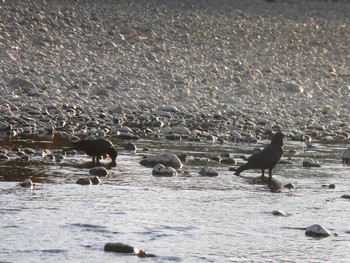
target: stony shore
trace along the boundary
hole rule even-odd
[[[253,140],[262,136],[271,129],[281,127],[288,135],[296,137],[307,134],[316,139],[331,140],[348,140],[350,132],[350,74],[349,70],[350,52],[350,1],[334,1],[278,0],[271,2],[264,0],[223,0],[213,1],[205,0],[95,1],[91,0],[71,1],[48,0],[4,1],[0,2],[0,94],[0,132],[7,135],[60,133],[72,136],[103,134],[108,137],[161,136],[172,133],[194,137],[200,134],[216,137],[226,140]]]

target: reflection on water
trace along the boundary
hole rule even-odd
[[[221,145],[214,142],[175,142],[160,140],[141,140],[134,143],[142,150],[134,154],[122,150],[123,142],[115,141],[120,151],[117,161],[118,166],[109,169],[111,176],[102,179],[102,185],[81,186],[74,183],[78,178],[89,176],[89,170],[92,166],[90,157],[82,154],[67,157],[61,162],[41,157],[32,157],[29,162],[22,161],[13,154],[10,161],[0,162],[0,227],[1,231],[0,262],[134,262],[140,259],[134,256],[103,252],[104,244],[108,242],[121,242],[133,245],[158,256],[146,260],[150,262],[266,262],[342,262],[349,257],[348,246],[350,240],[349,213],[349,199],[339,198],[344,194],[349,194],[349,183],[350,167],[341,164],[341,153],[346,147],[340,144],[325,145],[316,143],[316,149],[306,150],[301,143],[286,141],[286,150],[295,149],[298,153],[292,156],[289,164],[277,165],[273,178],[259,176],[261,171],[245,171],[238,177],[228,170],[230,166],[215,162],[183,163],[186,174],[180,173],[179,177],[169,178],[152,177],[150,168],[142,167],[139,163],[143,155],[161,152],[186,153],[193,159],[200,156],[203,160],[229,152],[238,162],[244,162],[238,157],[250,154],[257,144],[244,144],[228,143]],[[69,145],[64,138],[43,139],[37,138],[18,138],[11,140],[4,138],[0,142],[7,149],[15,147],[39,149],[60,150]],[[333,236],[323,241],[304,236],[304,229],[315,222],[331,229]],[[219,177],[200,177],[199,172],[200,168],[207,165],[215,166],[219,173]],[[301,164],[304,157],[314,158],[321,163],[322,168],[303,168]],[[38,184],[33,189],[22,189],[17,183],[29,177]],[[287,218],[272,215],[272,210],[281,210],[287,213]],[[297,188],[287,189],[282,186],[290,182]],[[335,183],[335,189],[321,187]],[[108,167],[109,160],[103,160],[102,164]]]

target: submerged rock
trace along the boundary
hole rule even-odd
[[[321,167],[321,165],[316,161],[311,158],[305,158],[303,161],[302,166],[305,167]]]
[[[215,168],[213,167],[206,167],[202,168],[199,172],[199,174],[203,176],[214,177],[219,175],[219,174]]]
[[[305,235],[309,236],[318,237],[327,237],[331,236],[331,232],[329,230],[318,224],[314,224],[306,228]]]
[[[136,152],[137,150],[137,148],[135,144],[131,143],[127,143],[124,147],[125,150],[130,151]]]
[[[343,152],[342,157],[342,163],[345,164],[350,164],[350,148],[348,148]]]
[[[31,188],[35,185],[32,181],[31,179],[26,179],[19,184],[21,187],[27,188]]]
[[[273,213],[271,214],[278,216],[286,216],[286,213],[280,210],[275,210],[271,212]]]
[[[170,177],[177,176],[177,172],[174,168],[170,167],[165,167],[164,165],[160,164],[156,164],[153,169],[152,171],[152,175],[155,176]]]
[[[289,183],[285,185],[282,187],[289,189],[295,188],[295,186],[291,183]]]
[[[155,255],[147,253],[146,251],[142,250],[140,250],[132,246],[117,242],[119,243],[106,243],[104,247],[104,251],[107,252],[123,253],[128,254],[134,254],[140,257],[155,257]]]
[[[92,183],[90,179],[91,178],[79,178],[76,182],[76,184],[83,185],[91,185]]]
[[[99,177],[97,176],[94,177],[90,179],[92,184],[95,185],[100,185],[101,183],[101,181]]]
[[[95,167],[90,169],[89,172],[90,175],[103,177],[107,177],[109,176],[109,172],[105,167],[101,166],[97,167]]]

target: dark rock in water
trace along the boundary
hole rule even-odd
[[[155,176],[166,177],[170,177],[177,176],[177,172],[174,168],[170,167],[165,167],[164,165],[160,164],[156,164],[153,169],[152,171],[152,175]]]
[[[278,216],[286,216],[286,213],[280,210],[275,210],[271,212],[273,213],[271,214]]]
[[[19,184],[21,187],[27,188],[31,188],[35,185],[32,181],[31,179],[26,179]]]
[[[283,148],[283,144],[284,134],[278,131],[273,137],[270,144],[262,150],[252,155],[248,158],[246,163],[242,165],[236,170],[235,174],[238,175],[245,170],[252,169],[261,169],[262,173],[262,176],[264,176],[264,169],[268,169],[270,178],[272,175],[272,170],[277,164],[280,160],[284,152]]]
[[[217,171],[214,167],[206,167],[202,168],[199,172],[199,174],[203,176],[214,177],[219,175]]]
[[[92,157],[93,164],[96,161],[97,164],[99,164],[99,160],[104,156],[109,155],[112,160],[111,165],[112,166],[116,166],[117,151],[111,141],[101,138],[97,139],[87,140],[84,140],[76,142],[72,142],[73,148],[76,150],[83,151],[88,155]]]
[[[90,179],[92,184],[95,185],[100,185],[101,183],[101,181],[99,177],[97,176],[94,177]]]
[[[225,158],[221,160],[222,165],[223,164],[234,165],[237,163],[236,160],[235,160],[231,157],[227,157],[229,158]]]
[[[317,224],[315,224],[306,228],[305,235],[315,237],[327,237],[331,236],[331,232],[322,226]]]
[[[288,189],[291,189],[296,187],[291,183],[289,183],[283,186],[284,187]]]
[[[95,167],[90,169],[89,172],[90,175],[103,177],[107,177],[109,176],[109,172],[105,167],[101,166],[97,167]]]
[[[106,243],[104,247],[104,251],[108,252],[125,253],[136,253],[135,250],[135,248],[129,245],[121,243]]]
[[[183,153],[177,153],[176,155],[180,160],[185,162],[187,157],[188,157],[188,154],[185,152],[181,152]]]
[[[323,188],[335,189],[336,188],[335,184],[331,184],[327,185],[322,185]]]
[[[236,170],[236,168],[234,167],[229,167],[228,170],[229,171],[235,172]]]
[[[341,196],[341,198],[348,199],[350,199],[350,195],[349,194],[345,194]]]
[[[104,251],[107,252],[111,252],[129,254],[134,254],[140,257],[155,257],[155,255],[151,254],[148,253],[143,250],[140,250],[132,246],[117,242],[119,243],[106,243],[104,247]]]
[[[177,134],[167,134],[166,136],[165,134],[165,139],[173,141],[179,141],[181,140],[181,136]]]
[[[350,164],[350,148],[348,148],[343,152],[342,157],[342,163],[345,164]]]
[[[92,183],[90,179],[91,178],[79,178],[76,182],[77,184],[82,185],[91,185]]]
[[[212,156],[210,159],[216,162],[220,163],[221,161],[221,157],[219,156]]]
[[[135,144],[131,143],[127,143],[124,147],[125,150],[130,151],[136,152],[137,150],[137,148]]]
[[[316,161],[311,158],[305,158],[303,161],[302,166],[305,167],[321,167],[321,165]]]

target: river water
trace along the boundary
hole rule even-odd
[[[151,140],[142,139],[135,142],[140,150],[135,154],[121,150],[126,142],[114,141],[120,151],[117,160],[118,165],[110,170],[111,177],[102,179],[102,185],[81,186],[74,183],[79,178],[89,176],[89,170],[92,166],[89,157],[81,154],[67,157],[60,163],[40,157],[33,157],[29,163],[13,158],[9,161],[0,163],[0,262],[238,262],[350,262],[350,201],[340,196],[350,193],[349,183],[350,167],[342,165],[340,157],[347,145],[314,143],[315,148],[307,150],[301,142],[285,141],[285,150],[295,149],[299,152],[290,158],[291,164],[279,164],[274,171],[273,179],[261,177],[259,171],[246,171],[239,177],[228,170],[228,165],[194,161],[197,156],[203,158],[228,153],[241,162],[240,155],[249,155],[255,147],[263,147],[266,141],[255,144],[202,142]],[[189,171],[186,175],[170,178],[153,177],[150,169],[139,165],[142,156],[160,152],[187,152],[189,157],[183,169]],[[59,141],[44,138],[37,142],[29,141],[25,138],[13,140],[2,138],[1,145],[8,149],[14,146],[57,149],[66,144]],[[123,242],[157,255],[153,258],[142,258],[132,255],[104,252],[103,247],[108,242]],[[331,237],[321,239],[305,236],[305,228],[313,224],[321,224],[332,232]],[[216,167],[219,173],[219,177],[203,177],[198,174],[200,168],[208,165]],[[321,162],[322,168],[303,168],[301,164],[306,155]],[[29,176],[36,184],[33,189],[20,188],[18,183]],[[276,216],[271,213],[275,210],[283,210],[287,216]],[[296,188],[290,189],[282,187],[288,183],[294,184]],[[335,189],[326,188],[330,184],[335,184]]]

